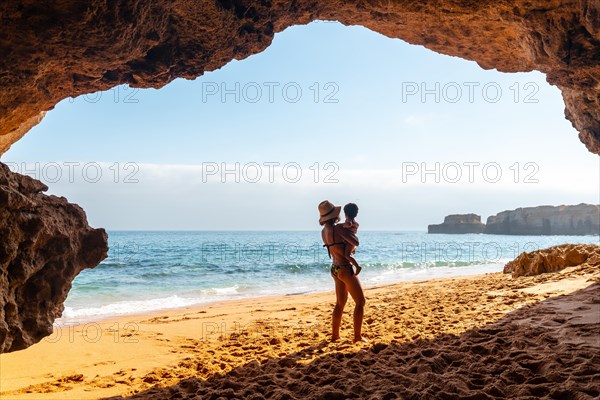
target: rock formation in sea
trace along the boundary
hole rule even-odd
[[[47,1],[16,0],[2,2],[0,36],[0,155],[40,120],[43,112],[51,109],[62,99],[111,88],[122,83],[141,88],[159,88],[179,77],[192,79],[224,65],[234,59],[240,60],[262,51],[270,45],[275,33],[293,25],[306,24],[315,20],[336,20],[346,25],[361,25],[391,38],[399,38],[411,44],[422,45],[436,52],[475,61],[483,68],[507,72],[541,71],[546,74],[547,81],[561,90],[566,109],[565,115],[579,132],[579,138],[592,153],[600,154],[600,4],[597,0],[465,1],[449,0],[427,1],[350,1],[330,0],[268,1],[246,0],[165,0],[151,1],[129,0],[115,2],[84,0]]]
[[[600,246],[592,244],[566,244],[538,250],[530,252],[524,252],[515,259],[506,264],[504,268],[504,273],[510,273],[514,277],[538,275],[539,274],[559,271],[565,268],[585,264],[600,269]]]
[[[41,182],[30,177],[11,172],[7,166],[0,162],[0,352],[8,352],[26,348],[52,333],[52,325],[56,318],[61,316],[67,294],[76,275],[83,269],[94,267],[108,255],[107,235],[104,229],[93,229],[88,225],[85,213],[79,206],[69,203],[64,197],[42,194],[49,188]]]
[[[481,223],[481,216],[474,214],[455,214],[446,216],[442,224],[432,225],[428,225],[428,233],[460,234],[473,233],[480,233],[484,232],[485,224]]]
[[[488,217],[484,233],[491,234],[524,235],[600,235],[600,205],[580,204],[578,205],[544,206],[521,208],[515,210],[505,211],[493,216]]]

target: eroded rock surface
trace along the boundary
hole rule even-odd
[[[61,315],[64,308],[63,304],[71,287],[71,282],[82,269],[94,267],[108,255],[107,235],[104,229],[93,229],[88,225],[85,213],[79,206],[70,203],[63,197],[50,196],[41,193],[48,189],[46,185],[30,177],[11,172],[6,165],[0,163],[0,352],[8,352],[26,348],[52,333],[52,325],[55,319]]]
[[[523,252],[514,260],[506,264],[503,272],[512,274],[513,277],[528,276],[551,272],[556,272],[568,267],[578,266],[582,264],[587,264],[595,268],[600,269],[600,246],[592,244],[566,244],[538,250],[530,252]]]
[[[442,224],[428,225],[428,233],[458,234],[475,233],[483,233],[485,229],[485,224],[481,223],[481,216],[474,214],[455,214],[446,216]]]
[[[600,205],[580,204],[578,205],[544,206],[519,208],[515,210],[504,211],[488,218],[485,228],[485,233],[494,234],[523,235],[600,235]]]
[[[62,99],[109,88],[126,83],[136,87],[160,87],[178,77],[191,79],[222,66],[233,59],[241,59],[264,50],[272,41],[274,33],[296,24],[305,24],[317,19],[336,20],[348,25],[362,25],[389,37],[424,46],[437,52],[476,61],[483,68],[509,72],[538,70],[546,73],[548,82],[560,88],[566,105],[565,115],[579,132],[579,137],[591,152],[600,154],[600,2],[596,0],[556,0],[508,1],[486,0],[391,1],[369,0],[359,1],[313,0],[309,1],[227,0],[112,1],[72,0],[45,2],[37,0],[2,1],[0,15],[0,155],[40,119],[40,113],[49,110]]]

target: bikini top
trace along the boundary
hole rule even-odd
[[[344,245],[346,244],[343,242],[335,242],[335,228],[333,228],[332,233],[333,243],[329,244],[325,244],[322,246],[327,248],[329,258],[333,258],[331,257],[330,248],[332,246],[341,244]]]

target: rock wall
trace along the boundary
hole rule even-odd
[[[30,177],[10,172],[7,166],[0,162],[0,353],[24,349],[52,333],[53,321],[62,314],[63,306],[72,281],[81,270],[95,266],[107,256],[107,233],[102,229],[93,229],[88,226],[85,213],[79,206],[70,203],[63,197],[49,196],[41,193],[48,189],[46,185]]]
[[[512,274],[513,277],[538,275],[539,274],[559,271],[567,267],[578,266],[582,264],[587,264],[596,270],[600,268],[600,246],[591,244],[583,244],[579,245],[569,244],[566,244],[544,249],[521,253],[516,259],[506,264],[503,272]]]
[[[428,225],[428,233],[460,234],[473,233],[483,233],[485,228],[485,224],[481,223],[481,216],[474,214],[456,214],[446,216],[442,224],[432,225]]]
[[[16,0],[3,2],[0,6],[0,135],[0,155],[42,118],[43,114],[64,98],[106,89],[126,83],[138,88],[160,87],[179,77],[191,79],[222,66],[233,59],[241,59],[262,51],[270,44],[275,33],[295,24],[305,24],[317,19],[337,20],[347,25],[362,25],[384,35],[427,47],[433,51],[476,61],[482,68],[510,72],[537,70],[546,73],[548,82],[561,88],[566,107],[565,114],[579,132],[579,137],[591,152],[600,154],[600,2],[596,0],[471,0],[399,1],[363,0],[359,1],[317,0],[274,1],[270,0],[125,0],[121,1],[69,0],[53,1]]]
[[[585,204],[566,206],[545,206],[522,208],[509,211],[504,211],[494,216],[488,217],[484,233],[495,234],[522,235],[600,235],[600,206]]]

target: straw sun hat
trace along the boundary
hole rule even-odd
[[[325,200],[319,204],[318,208],[320,215],[319,223],[323,223],[331,219],[337,218],[339,215],[341,210],[341,206],[335,206],[327,200]]]

